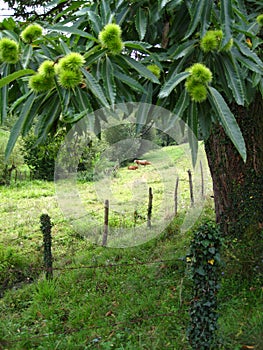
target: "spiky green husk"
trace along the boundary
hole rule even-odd
[[[150,65],[148,65],[147,68],[159,79],[161,72],[160,68],[156,65],[154,64]]]
[[[190,95],[192,100],[199,103],[205,101],[207,97],[207,89],[205,85],[201,83],[196,83],[194,84],[186,85],[187,90]]]
[[[58,79],[59,84],[64,88],[69,89],[75,88],[78,85],[82,82],[82,75],[80,71],[66,70],[61,69],[59,72]]]
[[[85,63],[85,59],[84,58],[81,54],[74,52],[73,52],[69,54],[60,59],[57,66],[56,70],[59,72],[61,70],[70,70],[77,71],[82,67],[83,67]]]
[[[121,39],[121,34],[122,32],[120,26],[116,24],[110,23],[105,26],[99,34],[99,40],[102,46],[108,48],[112,54],[119,54],[123,49],[124,45]]]
[[[34,92],[38,93],[46,91],[51,89],[54,85],[54,81],[53,79],[49,77],[50,78],[45,77],[38,73],[38,74],[31,76],[29,80],[29,88],[31,88]]]
[[[39,74],[43,76],[44,77],[48,78],[50,77],[54,77],[55,73],[54,61],[47,60],[43,62],[38,69]]]
[[[14,40],[7,38],[2,38],[0,41],[0,60],[3,62],[11,64],[16,64],[19,59],[19,46]]]
[[[189,72],[191,73],[191,78],[197,82],[204,84],[206,84],[212,81],[212,73],[209,68],[208,68],[204,65],[200,63],[197,63],[195,64],[189,68]]]
[[[214,31],[210,30],[211,31],[207,31],[207,32],[201,40],[200,45],[201,48],[205,53],[218,50],[220,41],[222,39],[218,40],[218,35],[216,35],[216,32],[218,31]]]
[[[209,32],[208,30],[202,39],[201,38],[200,46],[201,48],[205,53],[213,51],[218,51],[220,50],[225,51],[229,51],[232,47],[233,43],[233,39],[229,39],[231,40],[222,48],[220,48],[221,43],[223,38],[223,31],[221,30],[209,30]]]
[[[259,26],[263,26],[263,14],[262,14],[258,16],[257,16],[256,20]]]
[[[41,36],[43,32],[43,28],[40,25],[36,24],[32,24],[28,26],[22,31],[21,35],[22,40],[26,43],[31,43],[37,39]]]

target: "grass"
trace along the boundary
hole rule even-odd
[[[186,337],[186,330],[188,322],[188,309],[192,296],[192,283],[185,265],[184,258],[188,251],[194,229],[201,223],[214,220],[213,204],[208,192],[201,215],[189,230],[180,229],[186,217],[186,208],[189,204],[187,176],[180,184],[182,193],[179,214],[162,233],[138,246],[123,248],[104,248],[89,241],[82,235],[74,231],[58,206],[54,184],[40,181],[18,183],[1,189],[0,265],[2,292],[0,303],[0,349],[16,350],[25,349],[66,350],[83,349],[161,349],[188,350],[189,346]],[[245,346],[262,350],[262,291],[260,282],[255,279],[248,281],[239,278],[230,266],[226,265],[222,277],[222,285],[219,295],[220,305],[219,334],[222,344],[221,349],[230,350],[240,349]],[[43,251],[42,235],[39,228],[39,216],[46,211],[52,218],[53,257],[54,279],[47,282],[43,271],[37,269],[42,267]],[[121,190],[124,198],[128,198],[127,183],[137,181],[142,175],[147,176],[151,168],[142,169],[137,172],[130,172],[124,168],[119,170],[117,178],[113,180],[112,186]],[[85,207],[94,212],[103,209],[103,200],[99,201],[95,194],[93,183],[78,183],[77,187]],[[174,147],[167,150],[171,159],[176,159],[180,179],[189,166],[182,157],[182,152]],[[120,225],[119,214],[113,217],[113,226]],[[160,185],[157,179],[154,185],[154,194]],[[159,200],[157,194],[154,198],[157,204]],[[148,177],[147,186],[151,182]],[[133,224],[132,219],[126,221]]]

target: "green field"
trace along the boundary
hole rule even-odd
[[[60,189],[67,189],[67,185],[60,187],[51,182],[38,181],[13,183],[8,187],[1,187],[0,266],[1,277],[0,322],[0,349],[73,349],[181,349],[190,349],[185,335],[189,318],[188,311],[192,296],[192,283],[185,259],[195,229],[202,223],[214,221],[211,178],[205,171],[205,198],[200,197],[200,169],[198,160],[196,170],[192,168],[191,160],[183,147],[172,146],[165,149],[166,155],[156,153],[147,155],[152,162],[151,166],[130,171],[125,167],[119,169],[115,177],[101,179],[97,182],[75,182],[73,187],[80,199],[80,204],[89,220],[78,220],[61,209],[59,205]],[[222,344],[221,349],[237,350],[250,346],[256,349],[262,349],[262,331],[263,327],[262,306],[262,290],[260,281],[239,279],[235,269],[237,261],[230,247],[224,247],[224,255],[227,263],[222,269],[222,278],[219,296],[219,337]],[[52,221],[52,243],[54,279],[47,282],[43,268],[43,241],[39,220],[42,213],[48,213]],[[110,232],[125,232],[121,240],[113,238],[112,242],[113,248],[100,247],[103,228],[104,199],[110,199]],[[143,242],[133,241],[134,235],[145,231],[149,187],[153,188],[153,235]],[[187,169],[193,170],[195,207],[191,209]],[[175,180],[179,175],[178,215],[173,219]],[[168,220],[165,230],[157,230],[159,221],[167,216]],[[143,218],[135,224],[133,215],[136,208]],[[94,233],[90,224],[90,217],[95,219]],[[108,197],[108,184],[110,184],[112,197]],[[167,159],[162,167],[159,162],[163,158]]]

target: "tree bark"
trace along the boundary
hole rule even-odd
[[[244,216],[250,215],[246,223],[253,223],[262,230],[263,218],[263,115],[263,105],[262,98],[258,97],[252,105],[248,109],[238,106],[232,106],[232,111],[237,117],[238,122],[245,139],[247,150],[247,161],[245,164],[220,125],[215,125],[210,136],[205,144],[206,152],[213,181],[216,214],[217,222],[223,225],[225,233],[230,233],[232,229],[235,229],[236,223]],[[253,212],[245,210],[244,206],[248,206]]]
[[[239,240],[243,244],[244,252],[247,247],[247,253],[253,251],[253,257],[262,262],[263,241],[262,237],[263,233],[263,103],[262,98],[259,94],[248,108],[235,105],[230,106],[232,111],[236,117],[244,137],[246,143],[247,153],[247,160],[245,164],[242,159],[220,125],[214,125],[212,132],[205,144],[205,147],[213,182],[215,208],[217,221],[221,227],[222,232],[231,239]]]

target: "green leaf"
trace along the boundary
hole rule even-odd
[[[124,83],[129,86],[133,89],[140,92],[145,93],[146,91],[145,89],[139,82],[127,75],[115,70],[115,77]]]
[[[70,34],[77,35],[81,37],[84,37],[91,40],[95,42],[99,42],[97,38],[86,32],[75,28],[74,26],[69,27],[61,25],[53,25],[51,26],[47,26],[46,29],[48,29],[50,31],[70,33]]]
[[[105,25],[110,22],[110,19],[112,15],[112,12],[109,5],[109,1],[101,0],[101,6],[100,4],[101,12],[101,16],[103,23],[103,25]]]
[[[209,27],[211,22],[212,10],[212,9],[214,5],[214,1],[210,0],[206,2],[206,5],[203,12],[201,24],[200,37],[203,37],[207,31]]]
[[[164,98],[168,96],[169,96],[172,91],[179,83],[187,78],[190,74],[189,72],[182,72],[178,74],[173,74],[169,80],[164,84],[159,94],[159,98]]]
[[[198,129],[198,116],[197,107],[196,103],[192,102],[191,102],[189,110],[188,121],[188,139],[191,151],[192,161],[193,167],[195,167],[197,159],[198,147],[198,141],[197,137]]]
[[[263,75],[263,62],[261,66],[258,65],[249,58],[251,57],[247,57],[241,54],[238,50],[234,48],[232,51],[236,59],[244,66],[250,70],[258,74]]]
[[[31,93],[26,100],[24,104],[18,119],[14,126],[13,127],[10,133],[10,136],[7,145],[5,153],[5,155],[6,161],[10,156],[12,151],[19,136],[27,121],[28,116],[35,99],[35,94]]]
[[[195,1],[195,6],[193,6],[191,13],[191,21],[187,32],[185,36],[185,40],[186,39],[191,36],[196,29],[201,19],[202,21],[203,16],[203,12],[207,4],[207,1],[205,0],[201,0],[199,1]]]
[[[240,68],[235,60],[234,56],[231,56],[231,60],[228,55],[224,55],[222,62],[225,68],[224,71],[228,84],[228,85],[231,89],[236,102],[240,105],[244,105],[245,101],[245,96],[243,78],[240,72]]]
[[[60,102],[58,96],[53,96],[49,102],[50,102],[46,107],[43,112],[40,116],[39,121],[36,127],[36,132],[38,136],[38,140],[36,144],[39,144],[42,140],[46,138],[48,133],[51,129],[54,124],[55,120],[59,118],[61,111],[61,106],[59,102]]]
[[[89,10],[85,12],[88,15],[89,19],[92,24],[93,29],[96,34],[97,35],[98,35],[103,26],[103,22],[102,24],[101,19],[94,11]]]
[[[183,90],[179,98],[173,111],[174,114],[181,118],[184,112],[188,106],[190,101],[189,96],[189,95],[186,90],[187,89],[183,89]]]
[[[84,69],[82,69],[82,71],[85,77],[85,81],[87,86],[93,95],[98,98],[98,99],[101,103],[103,106],[108,107],[109,105],[101,87],[99,84],[91,74]]]
[[[144,10],[140,7],[139,7],[137,12],[135,16],[135,26],[139,36],[140,40],[143,40],[145,36],[146,32],[148,19],[146,14]]]
[[[23,50],[22,56],[21,59],[22,65],[25,70],[28,67],[29,63],[32,58],[33,53],[33,49],[32,45],[26,45],[26,46]]]
[[[86,66],[90,66],[92,63],[96,62],[105,55],[105,53],[109,50],[105,49],[102,49],[98,51],[96,51],[95,50],[97,50],[97,48],[96,46],[94,51],[94,53],[90,54],[90,51],[93,51],[93,50],[88,51],[84,56],[85,60],[85,62]]]
[[[229,43],[229,42],[232,37],[232,32],[233,14],[233,5],[231,0],[222,0],[220,4],[221,4],[220,10],[221,8],[220,14],[223,32],[224,34],[223,40],[221,44],[221,46],[222,48]]]
[[[209,99],[212,106],[218,117],[218,119],[221,123],[226,133],[229,137],[233,143],[245,162],[247,156],[245,142],[243,136],[234,116],[230,110],[224,99],[218,91],[212,87],[208,87],[209,93]]]
[[[197,43],[197,40],[189,40],[183,43],[184,44],[179,45],[173,53],[171,53],[171,57],[176,60],[180,58],[190,54],[195,48],[195,44]]]
[[[125,61],[130,67],[134,69],[141,75],[155,83],[159,84],[160,83],[156,76],[148,69],[142,64],[134,59],[131,58],[127,56],[119,56],[119,58]]]
[[[145,42],[135,41],[124,41],[124,44],[126,48],[131,48],[131,49],[140,51],[145,52],[149,52],[147,49],[151,48],[153,46],[150,44]]]
[[[4,85],[1,90],[0,98],[1,96],[0,103],[0,124],[2,124],[4,120],[5,120],[7,116],[8,102],[8,86],[6,85]],[[11,67],[7,64],[5,65],[3,65],[2,75],[5,77],[0,80],[1,83],[1,80],[6,78],[6,76],[9,76],[10,68]]]
[[[114,76],[114,72],[112,64],[109,58],[107,56],[106,59],[102,64],[102,78],[104,83],[104,87],[107,98],[111,105],[114,105],[115,101],[116,93],[116,88]]]
[[[20,70],[8,75],[9,76],[3,77],[5,78],[0,79],[0,87],[1,89],[4,85],[8,84],[13,81],[23,76],[35,74],[35,71],[30,69],[22,69],[24,70]]]
[[[90,102],[90,98],[86,91],[82,90],[80,87],[76,87],[76,89],[74,90],[77,101],[77,105],[80,112],[85,111],[86,113],[91,112],[92,112],[92,107]]]
[[[245,45],[239,41],[235,41],[235,46],[237,46],[243,55],[254,61],[259,67],[263,67],[263,63],[259,57],[258,57],[256,53],[255,54],[252,50],[251,51],[247,45]]]

